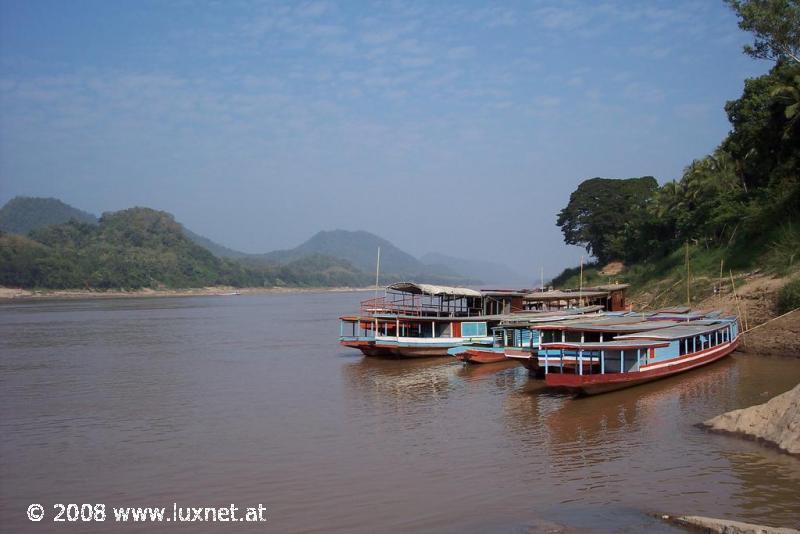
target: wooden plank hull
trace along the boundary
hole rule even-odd
[[[738,336],[733,342],[717,346],[699,353],[676,359],[671,362],[659,362],[643,367],[643,370],[637,372],[583,375],[568,373],[549,372],[545,377],[545,381],[548,386],[566,389],[584,395],[594,395],[618,390],[669,377],[716,361],[730,354],[739,344]]]

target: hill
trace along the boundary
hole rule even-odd
[[[438,253],[427,253],[419,259],[430,267],[445,266],[470,279],[479,280],[485,284],[500,284],[508,286],[529,285],[533,282],[505,265],[486,260],[474,260],[455,257]]]
[[[0,231],[17,234],[25,235],[32,231],[52,225],[65,223],[71,220],[91,224],[97,223],[98,219],[95,215],[81,210],[54,198],[32,197],[15,197],[0,209]],[[222,258],[238,258],[247,257],[246,253],[231,249],[193,232],[187,228],[183,227],[184,233],[190,240],[212,252],[216,256]]]
[[[83,223],[93,224],[97,222],[97,217],[92,214],[82,211],[54,198],[28,197],[15,197],[0,209],[0,231],[24,235],[33,230],[51,225],[64,223],[73,220]]]
[[[103,215],[95,225],[74,220],[33,230],[26,236],[0,232],[0,285],[12,287],[61,289],[97,289],[184,288],[226,285],[240,287],[277,286],[310,287],[367,285],[372,278],[343,260],[314,254],[283,263],[261,261],[255,264],[218,257],[191,240],[184,229],[171,214],[146,208],[133,208]]]
[[[434,283],[466,284],[479,281],[464,276],[445,266],[437,265],[427,265],[410,254],[400,249],[385,239],[365,231],[332,230],[319,232],[300,245],[292,249],[275,251],[257,257],[263,260],[284,263],[297,260],[308,256],[321,255],[346,261],[365,273],[375,273],[378,246],[381,250],[381,280],[386,281],[405,279],[412,279]]]
[[[260,273],[218,258],[186,237],[182,228],[170,214],[146,208],[133,208],[103,215],[95,225],[72,220],[63,224],[49,226],[30,232],[28,237],[9,234],[0,235],[0,284],[9,286],[63,288],[95,288],[100,289],[121,288],[164,287],[177,288],[213,285],[260,285],[264,282]]]
[[[283,262],[290,261],[314,254],[319,254],[347,260],[356,267],[366,272],[375,272],[377,249],[381,247],[381,262],[382,270],[389,272],[409,272],[423,270],[425,266],[413,256],[401,250],[388,241],[366,231],[356,231],[335,230],[319,232],[303,243],[292,249],[275,251],[262,255],[266,259]]]

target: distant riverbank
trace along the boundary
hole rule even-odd
[[[209,296],[231,296],[253,294],[278,293],[336,292],[371,291],[375,288],[339,287],[262,287],[240,288],[229,286],[214,286],[212,287],[177,289],[152,289],[148,288],[133,290],[62,290],[46,289],[34,290],[15,288],[0,287],[0,302],[14,300],[57,299],[94,299],[117,298],[166,297]]]

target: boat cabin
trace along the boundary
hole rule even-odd
[[[529,292],[523,298],[523,310],[558,310],[597,305],[608,311],[626,311],[625,293],[629,284],[611,284],[600,286],[588,287],[577,290],[572,289],[566,290],[552,290]]]

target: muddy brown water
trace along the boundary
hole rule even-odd
[[[546,390],[515,364],[468,367],[447,359],[404,361],[368,359],[337,345],[338,315],[356,310],[361,293],[306,293],[181,298],[7,303],[0,306],[0,530],[11,532],[87,532],[124,531],[313,532],[344,531],[525,532],[545,530],[549,521],[580,531],[674,531],[647,516],[651,512],[707,515],[784,526],[800,527],[800,460],[750,441],[707,433],[695,424],[725,411],[764,401],[800,382],[800,359],[737,354],[697,371],[620,392],[580,400]],[[261,502],[269,510],[267,523],[116,524],[111,518],[95,523],[53,523],[54,503],[102,503],[111,506],[173,506],[253,506]],[[32,502],[44,505],[44,521],[30,523],[25,511]]]

